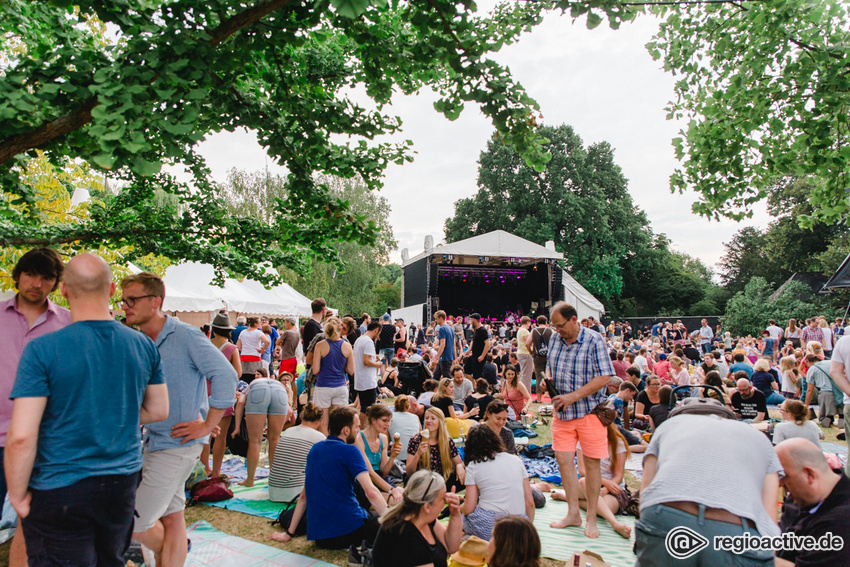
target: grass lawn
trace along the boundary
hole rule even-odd
[[[286,544],[268,540],[268,534],[280,528],[272,528],[267,519],[243,514],[205,505],[198,505],[186,509],[187,526],[199,520],[206,520],[218,529],[227,533],[282,549],[322,560],[335,565],[347,566],[347,551],[330,551],[318,549],[302,536]],[[544,445],[551,442],[550,428],[540,423],[536,430],[539,436],[529,441],[538,445]],[[10,542],[0,546],[0,565],[8,565]],[[834,427],[825,431],[825,442],[842,443],[835,437],[841,430]],[[626,482],[633,491],[639,489],[639,481],[630,472],[626,471]],[[543,567],[560,567],[564,562],[544,558]],[[771,409],[771,416],[778,419],[778,411]],[[532,404],[532,410],[536,415],[538,404]]]

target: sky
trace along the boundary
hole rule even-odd
[[[665,105],[674,98],[674,77],[661,69],[661,62],[653,61],[644,46],[657,29],[658,20],[647,15],[614,31],[604,23],[594,30],[587,30],[583,18],[575,22],[569,17],[550,13],[543,23],[495,56],[539,103],[544,125],[570,124],[586,145],[607,140],[613,148],[615,162],[622,167],[633,202],[647,213],[653,232],[666,234],[673,244],[673,249],[695,256],[713,269],[724,253],[723,245],[743,226],[765,226],[770,219],[762,207],[755,209],[753,218],[739,223],[731,220],[711,221],[690,212],[695,194],[671,194],[668,179],[678,165],[671,143],[683,125],[666,120]],[[401,263],[401,249],[407,248],[411,258],[422,251],[426,235],[432,235],[436,244],[444,241],[444,221],[453,214],[455,201],[477,193],[477,161],[494,129],[475,105],[468,105],[458,120],[449,121],[433,109],[434,95],[428,90],[412,97],[397,96],[388,112],[403,118],[403,133],[386,141],[412,139],[415,162],[388,168],[381,194],[391,205],[390,223],[400,246],[391,255],[391,262]],[[234,167],[246,170],[277,169],[250,132],[219,133],[199,145],[217,181],[224,181],[228,170]]]

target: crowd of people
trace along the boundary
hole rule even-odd
[[[820,449],[824,428],[849,426],[850,327],[815,316],[800,327],[792,318],[784,329],[771,320],[757,336],[737,337],[704,321],[692,333],[679,321],[640,328],[579,318],[575,308],[561,301],[546,314],[501,322],[485,321],[477,313],[453,318],[438,310],[430,325],[409,325],[387,312],[378,318],[333,315],[319,297],[302,326],[293,316],[279,322],[263,317],[238,317],[235,327],[223,311],[201,330],[162,312],[166,286],[148,271],[125,277],[116,288],[109,265],[95,254],[81,254],[64,263],[55,251],[41,247],[25,254],[12,272],[18,294],[0,304],[2,344],[11,363],[0,369],[0,454],[5,470],[0,485],[20,518],[10,557],[10,565],[122,565],[131,538],[141,543],[165,567],[184,565],[187,553],[184,483],[200,459],[210,477],[219,477],[226,448],[241,433],[246,439],[247,486],[253,485],[265,437],[270,468],[269,498],[294,504],[273,539],[284,542],[303,535],[323,549],[349,549],[353,563],[368,553],[374,566],[446,566],[450,557],[478,557],[492,567],[540,565],[540,541],[532,522],[547,493],[567,503],[565,516],[549,525],[555,529],[581,528],[588,539],[600,536],[599,516],[622,538],[634,539],[638,565],[670,564],[664,536],[678,525],[707,536],[776,535],[788,533],[850,537],[844,517],[850,508],[850,483]],[[518,455],[513,431],[540,402],[552,405],[552,449],[560,471],[563,493],[531,479]],[[751,565],[850,565],[850,546],[839,550],[775,548],[736,554]],[[644,453],[642,488],[634,495],[625,482],[625,465],[631,453]],[[735,419],[678,414],[670,408],[695,408],[701,399]],[[619,518],[633,503],[641,510],[635,532]],[[411,384],[400,368],[414,363],[428,378]],[[697,556],[724,561],[736,555],[710,548]],[[58,288],[71,309],[61,308],[47,297]],[[780,519],[777,507],[780,485],[788,494]],[[774,425],[767,408],[776,405],[782,419]],[[116,321],[112,298],[117,299],[124,320]],[[730,491],[723,478],[733,478],[738,489]]]

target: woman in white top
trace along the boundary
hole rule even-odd
[[[609,457],[600,460],[600,471],[602,479],[602,484],[597,505],[597,515],[607,520],[614,530],[624,538],[630,539],[631,528],[616,519],[615,514],[623,512],[628,504],[629,498],[624,479],[625,464],[630,454],[629,449],[622,434],[617,430],[616,425],[612,423],[607,428],[608,449]],[[578,445],[576,452],[578,468],[580,476],[579,483],[581,494],[580,506],[586,510],[586,498],[585,465],[581,449]],[[566,501],[565,493],[559,492],[552,492],[552,499]]]
[[[814,422],[808,420],[808,412],[803,402],[796,400],[787,399],[780,407],[780,413],[782,418],[782,422],[776,425],[773,437],[773,443],[775,445],[787,439],[799,437],[807,439],[819,447],[821,447],[820,441],[825,437],[822,431]]]
[[[301,411],[301,424],[286,430],[281,437],[277,445],[277,455],[271,466],[268,488],[270,502],[291,502],[300,494],[304,486],[305,478],[305,470],[307,455],[314,444],[325,439],[325,435],[318,431],[324,410],[309,401]]]
[[[248,328],[242,331],[239,335],[236,345],[240,352],[243,380],[250,383],[253,379],[257,369],[264,365],[261,356],[270,344],[270,338],[260,328],[260,320],[256,317],[248,317],[246,321]]]
[[[533,521],[535,508],[527,471],[519,458],[506,452],[499,436],[489,427],[480,426],[470,429],[464,450],[467,465],[466,476],[466,497],[460,512],[464,513],[463,526],[466,533],[488,541],[491,537],[494,523],[499,517],[507,515],[521,515]]]

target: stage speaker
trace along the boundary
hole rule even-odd
[[[551,294],[552,300],[556,302],[564,300],[564,293],[562,271],[558,266],[554,266],[552,271]]]
[[[437,295],[438,291],[438,263],[428,263],[428,291],[427,296],[433,297]]]

